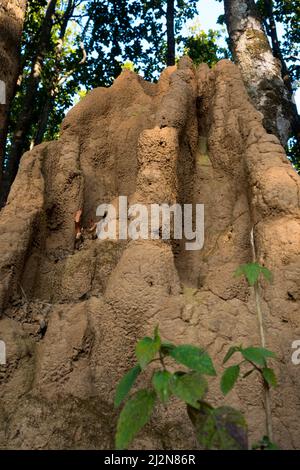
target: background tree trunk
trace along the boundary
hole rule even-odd
[[[3,167],[5,151],[5,145],[7,132],[8,118],[10,106],[15,90],[19,69],[19,52],[25,14],[27,4],[27,0],[12,1],[8,0],[1,0],[0,9],[0,61],[1,65],[0,70],[0,79],[5,85],[6,95],[5,104],[0,103],[0,208],[1,206],[1,197],[3,190]]]
[[[295,109],[291,99],[291,95],[283,80],[282,75],[280,58],[276,58],[273,53],[263,29],[262,23],[253,0],[224,0],[226,22],[230,40],[230,46],[234,59],[241,69],[243,79],[249,94],[258,110],[264,115],[264,125],[267,131],[278,136],[282,144],[286,145],[287,141],[295,127]]]
[[[49,116],[52,111],[55,104],[55,97],[57,93],[59,86],[59,79],[62,55],[63,44],[69,21],[73,14],[75,6],[75,0],[69,0],[65,11],[62,20],[59,38],[59,41],[56,47],[55,65],[52,76],[51,81],[51,85],[49,89],[43,105],[38,123],[36,134],[34,140],[34,145],[40,144],[43,140],[44,135],[46,131],[48,122]]]
[[[276,24],[273,13],[273,0],[264,0],[264,5],[267,17],[264,22],[264,26],[266,27],[267,32],[271,39],[273,53],[275,57],[281,61],[282,69],[282,75],[284,80],[289,82],[288,83],[291,90],[291,83],[288,70],[282,54],[281,52],[280,45],[277,32]]]
[[[44,20],[39,33],[39,47],[33,60],[27,90],[17,124],[13,137],[11,151],[9,156],[7,177],[8,183],[8,190],[11,185],[17,173],[19,162],[24,150],[24,140],[30,128],[34,106],[34,102],[40,81],[43,64],[43,60],[50,46],[51,34],[53,23],[53,16],[56,8],[57,0],[49,0]]]
[[[167,22],[167,66],[171,66],[175,64],[175,46],[174,25],[174,13],[175,15],[174,6],[174,0],[167,0],[167,18],[166,16]]]

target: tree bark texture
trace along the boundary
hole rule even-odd
[[[277,135],[283,145],[286,145],[287,141],[291,135],[295,118],[294,113],[294,106],[288,89],[283,81],[280,60],[274,56],[263,28],[262,23],[253,0],[224,0],[226,22],[230,40],[230,47],[235,61],[238,65],[241,71],[243,79],[249,94],[255,106],[264,115],[264,126],[268,132]]]
[[[27,3],[27,0],[1,0],[0,7],[0,75],[1,85],[0,116],[0,190],[2,193],[2,185],[3,167],[5,151],[5,145],[7,133],[8,119],[10,107],[14,94],[19,71],[19,62],[20,44]]]

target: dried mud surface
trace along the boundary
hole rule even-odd
[[[279,360],[275,366],[280,385],[272,394],[274,440],[283,448],[300,448],[300,370],[291,363],[291,343],[300,337],[300,179],[292,168],[277,138],[264,130],[261,116],[250,103],[237,67],[228,61],[221,61],[212,70],[203,64],[196,70],[187,58],[182,58],[177,67],[166,68],[157,84],[147,83],[132,72],[124,71],[111,87],[95,89],[69,112],[63,123],[59,140],[42,144],[24,155],[7,203],[0,215],[0,337],[7,344],[7,364],[0,367],[0,448],[35,449],[112,449],[116,417],[113,407],[113,394],[120,377],[134,362],[134,345],[137,339],[151,332],[158,323],[163,337],[172,342],[191,343],[207,348],[221,373],[222,358],[232,344],[260,345],[253,294],[242,279],[232,277],[237,266],[251,260],[250,232],[253,226],[259,262],[273,271],[273,284],[263,284],[262,305],[267,333],[267,346],[277,353]],[[74,214],[82,206],[84,224],[94,217],[97,204],[116,201],[119,195],[127,195],[129,203],[205,203],[205,245],[201,251],[186,251],[183,245],[159,241],[118,241],[86,239],[79,250],[74,250]],[[174,400],[168,411],[158,410],[151,423],[136,437],[132,449],[196,449],[197,445],[185,409]],[[216,380],[210,383],[210,399],[215,403],[226,403],[237,407],[245,413],[249,424],[251,441],[260,439],[264,432],[263,398],[259,381],[242,380],[224,400]]]

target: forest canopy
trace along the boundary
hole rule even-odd
[[[285,136],[281,139],[295,168],[300,170],[299,133],[299,117],[292,97],[299,84],[300,75],[299,58],[299,47],[300,39],[299,24],[300,8],[297,0],[224,1],[225,14],[215,18],[216,28],[205,32],[201,26],[201,11],[204,7],[204,2],[177,0],[107,0],[23,0],[20,7],[23,11],[24,22],[19,27],[19,41],[16,33],[16,46],[10,59],[15,63],[15,83],[11,85],[1,131],[1,178],[2,204],[16,175],[21,156],[27,150],[44,141],[57,138],[60,125],[67,110],[90,90],[99,86],[109,86],[125,67],[138,72],[147,80],[156,81],[162,69],[168,65],[174,65],[181,55],[188,54],[196,65],[204,62],[211,66],[224,57],[231,59],[240,65],[247,85],[247,71],[243,70],[243,58],[237,55],[237,30],[234,23],[238,21],[237,5],[245,4],[246,15],[255,17],[267,42],[272,58],[280,64],[279,76],[272,78],[273,82],[280,78],[281,82],[278,88],[277,98],[286,111],[284,115],[290,124]],[[0,77],[5,83],[5,70]],[[270,133],[276,131],[270,123]]]

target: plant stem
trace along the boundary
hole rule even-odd
[[[266,430],[270,441],[273,441],[272,418],[271,404],[270,389],[268,384],[263,379],[264,397],[265,404],[266,426]],[[263,317],[261,308],[259,287],[258,280],[254,285],[255,302],[259,328],[261,344],[264,349],[266,346],[265,334],[263,322]],[[252,257],[254,263],[257,261],[254,237],[254,229],[252,226],[250,238],[252,251]]]
[[[256,308],[258,320],[259,328],[261,343],[262,347],[264,347],[264,349],[266,345],[265,336],[263,322],[263,318],[261,309],[260,300],[259,288],[258,281],[254,284],[254,288],[255,300]]]
[[[163,355],[162,354],[160,350],[159,352],[159,359],[163,368],[164,371],[166,371],[166,367],[164,361]]]

